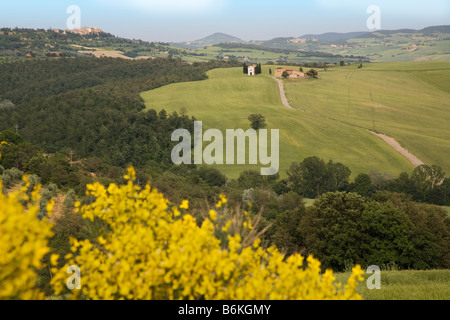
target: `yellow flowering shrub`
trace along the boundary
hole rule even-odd
[[[2,188],[2,183],[0,179],[0,300],[18,299],[25,300],[46,298],[36,287],[37,274],[35,270],[43,267],[42,262],[43,256],[51,250],[47,247],[48,240],[52,235],[51,228],[53,227],[45,220],[40,221],[37,217],[39,210],[39,194],[40,186],[35,186],[30,196],[26,195],[31,185],[26,176],[23,179],[25,184],[19,191],[5,195],[1,192]],[[29,203],[28,207],[24,207],[23,203]],[[51,204],[47,207],[51,211]]]
[[[103,221],[105,227],[96,242],[71,240],[72,254],[67,255],[68,263],[60,269],[52,268],[53,277],[51,283],[57,296],[66,292],[67,270],[69,266],[79,266],[81,273],[81,289],[71,291],[69,298],[76,299],[203,299],[209,300],[290,299],[362,299],[355,291],[362,274],[360,266],[355,267],[347,285],[336,284],[331,270],[321,274],[320,262],[312,257],[307,257],[307,267],[302,256],[294,255],[286,259],[275,247],[264,250],[256,239],[251,246],[243,246],[240,234],[228,235],[228,245],[226,249],[222,248],[220,241],[214,234],[215,227],[213,221],[218,219],[219,212],[211,209],[210,217],[199,226],[191,215],[183,214],[176,208],[170,208],[164,196],[148,186],[141,188],[134,184],[135,172],[131,167],[126,177],[128,184],[120,186],[113,184],[107,188],[98,183],[87,186],[87,194],[95,197],[95,202],[82,206],[78,202],[75,206],[84,218]],[[179,209],[188,210],[189,204],[184,200]],[[226,198],[222,196],[217,208],[226,203]],[[57,264],[54,256],[51,263]]]

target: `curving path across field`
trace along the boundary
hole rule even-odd
[[[284,91],[284,86],[283,82],[279,79],[275,77],[272,76],[271,78],[275,79],[277,81],[279,88],[281,99],[284,106],[289,109],[293,109],[290,105],[286,97],[285,90]]]
[[[416,167],[420,166],[426,164],[414,155],[412,154],[406,149],[401,146],[400,143],[393,138],[382,134],[371,131],[371,133],[377,136],[383,140],[391,146],[397,151],[404,156]]]

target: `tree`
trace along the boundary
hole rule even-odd
[[[287,173],[288,175],[288,181],[292,190],[308,198],[315,198],[328,191],[327,187],[328,181],[328,171],[324,160],[317,157],[311,157],[306,159],[301,163],[293,163]]]
[[[241,173],[238,179],[239,185],[242,189],[244,189],[259,188],[263,186],[264,182],[264,178],[260,173],[259,171],[253,170],[248,170],[241,172]]]
[[[261,63],[260,63],[256,65],[255,70],[255,75],[261,74],[262,72],[262,67]]]
[[[345,66],[345,61],[340,61],[340,65],[341,67]]]
[[[329,190],[334,192],[343,190],[347,186],[351,172],[349,168],[344,165],[340,163],[335,163],[330,160],[327,166],[329,185]]]
[[[354,183],[352,183],[349,187],[349,188],[351,192],[355,192],[364,197],[370,197],[376,191],[371,179],[369,175],[365,174],[359,174],[355,179]]]
[[[382,173],[374,170],[371,170],[369,173],[372,183],[378,191],[379,190],[386,190],[390,182],[393,178],[390,174],[386,172]]]
[[[218,169],[211,167],[207,167],[203,166],[205,167],[200,167],[198,170],[199,177],[210,186],[212,187],[217,186],[222,186],[226,184],[226,176],[223,175]]]
[[[421,200],[425,201],[427,200],[427,196],[429,192],[434,190],[438,186],[442,184],[445,178],[445,174],[441,167],[435,166],[422,165],[414,169],[411,179],[418,188],[422,193],[423,199]]]
[[[269,75],[272,75],[272,70],[273,69],[269,68]]]
[[[280,212],[277,216],[273,226],[268,232],[271,241],[275,244],[277,248],[288,256],[296,253],[300,253],[304,246],[302,235],[299,227],[302,219],[306,211],[303,199],[297,194],[293,192],[283,195],[278,198]]]
[[[243,65],[243,72],[244,74],[248,74],[248,66],[245,62]]]
[[[307,73],[308,76],[314,78],[318,78],[318,71],[314,69],[310,69]]]
[[[367,266],[373,264],[381,266],[394,263],[402,268],[409,268],[414,258],[414,248],[408,237],[411,233],[413,226],[407,215],[390,201],[382,202],[366,199],[354,193],[328,193],[320,198],[309,208],[301,222],[300,227],[307,251],[320,259],[325,268],[330,268],[336,271],[344,271],[348,263],[355,263]]]
[[[289,73],[286,71],[285,70],[282,74],[282,77],[286,79],[287,78],[289,77]]]
[[[388,183],[387,190],[391,192],[402,193],[412,195],[415,193],[415,187],[407,172],[402,172],[399,176],[399,177],[393,180]]]
[[[0,142],[3,141],[14,144],[19,144],[23,142],[23,137],[9,130],[5,130],[0,132]]]
[[[409,240],[413,247],[413,253],[409,256],[408,267],[414,269],[438,269],[443,268],[447,269],[450,265],[450,256],[448,248],[450,247],[450,216],[448,216],[444,209],[437,206],[417,203],[411,200],[411,196],[399,193],[383,192],[377,192],[372,198],[381,203],[391,203],[400,211],[405,213],[411,222],[409,236]]]
[[[305,215],[300,224],[300,228],[306,247],[307,253],[312,254],[316,257],[322,257],[321,261],[326,268],[343,271],[346,261],[359,261],[356,263],[362,263],[365,255],[364,248],[361,242],[362,237],[361,228],[361,218],[366,200],[362,197],[353,193],[328,193],[315,201],[312,207],[308,208]]]
[[[265,118],[265,117],[260,114],[251,114],[248,118],[248,119],[251,123],[251,127],[255,130],[258,130],[266,127]]]
[[[301,72],[303,72],[303,67],[300,67],[299,70]]]

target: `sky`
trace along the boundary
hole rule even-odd
[[[297,37],[307,34],[318,34],[329,32],[373,31],[368,28],[367,21],[375,12],[368,12],[368,8],[373,5],[379,8],[379,18],[381,29],[390,30],[407,28],[416,29],[438,25],[450,25],[450,0],[429,0],[425,1],[407,0],[0,0],[0,27],[51,28],[68,29],[67,22],[74,12],[66,10],[71,6],[79,6],[81,26],[97,26],[106,32],[123,37],[148,41],[177,42],[200,39],[216,32],[223,32],[247,40],[267,40],[277,37]]]

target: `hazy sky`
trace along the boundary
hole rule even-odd
[[[60,28],[67,29],[67,8],[71,5],[78,5],[81,11],[81,26],[97,26],[107,32],[124,37],[155,41],[174,41],[195,40],[216,32],[224,32],[246,40],[265,40],[280,36],[299,36],[310,33],[368,31],[366,22],[370,15],[366,9],[371,5],[378,5],[381,10],[381,29],[411,28],[416,29],[434,25],[450,25],[450,0],[335,0],[152,0],[0,0],[0,27]]]

